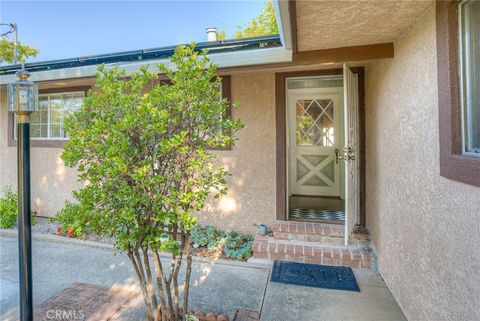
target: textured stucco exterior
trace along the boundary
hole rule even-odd
[[[303,51],[343,47],[390,42],[394,41],[403,31],[431,5],[432,1],[390,1],[380,0],[358,1],[345,1],[318,0],[314,1],[296,1],[297,33],[297,43],[299,51]]]
[[[480,232],[480,188],[443,178],[439,173],[439,142],[435,9],[431,2],[413,1],[336,1],[332,4],[297,1],[298,35],[298,50],[308,50],[395,41],[395,58],[367,63],[365,73],[366,107],[366,207],[367,225],[378,260],[378,269],[409,320],[480,320]],[[219,151],[220,161],[232,173],[228,180],[228,194],[217,201],[210,203],[203,212],[198,214],[200,222],[242,231],[251,231],[254,222],[270,224],[275,220],[276,187],[275,132],[275,73],[271,71],[235,73],[231,76],[232,101],[239,101],[239,108],[233,110],[233,117],[242,119],[246,126],[236,134],[241,138],[231,150]],[[32,148],[32,206],[42,215],[53,216],[79,185],[75,171],[65,167],[59,157],[61,148]],[[16,185],[16,148],[7,146],[7,116],[5,91],[1,91],[0,112],[0,187],[7,184]],[[297,70],[315,69],[319,66],[294,66]],[[361,24],[362,20],[368,21],[367,29]]]
[[[395,58],[368,64],[366,70],[366,109],[367,223],[378,259],[379,270],[409,320],[480,320],[480,246],[480,188],[443,178],[439,174],[439,133],[438,120],[435,9],[433,5],[418,21],[395,42]]]
[[[231,76],[232,100],[239,102],[239,107],[232,110],[233,117],[242,119],[246,127],[237,133],[240,139],[231,150],[218,152],[221,162],[232,174],[228,179],[228,194],[215,202],[208,204],[205,210],[198,215],[200,222],[242,231],[253,232],[253,223],[271,223],[275,218],[275,160],[274,156],[275,136],[274,101],[274,72],[264,73],[237,74]],[[38,211],[40,216],[54,216],[63,206],[65,199],[71,199],[71,191],[82,186],[77,180],[75,170],[65,167],[60,157],[62,148],[37,148],[33,147],[31,156],[32,209]],[[16,147],[8,147],[7,133],[8,119],[5,88],[1,92],[0,115],[0,187],[7,185],[16,186]]]
[[[204,212],[199,215],[199,220],[202,222],[242,231],[253,231],[253,223],[262,223],[271,224],[275,219],[276,176],[275,171],[275,107],[274,103],[275,85],[275,77],[274,73],[252,73],[231,75],[232,95],[232,101],[239,103],[239,107],[232,110],[233,117],[241,119],[246,126],[237,133],[239,140],[231,151],[225,151],[219,152],[221,162],[231,174],[228,181],[229,193],[214,204],[209,204]]]

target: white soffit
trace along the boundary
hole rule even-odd
[[[337,1],[327,0],[305,1],[296,1],[297,39],[298,51],[317,50],[362,45],[391,42],[395,40],[425,12],[434,2],[421,0],[409,1],[402,0],[398,1],[380,0],[356,1]]]

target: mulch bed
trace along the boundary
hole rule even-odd
[[[61,225],[59,222],[53,221],[46,217],[37,216],[35,219],[35,223],[32,227],[32,232],[46,234],[62,236],[68,238],[68,233],[63,233],[59,235],[57,231]],[[218,259],[238,261],[238,260],[227,256],[220,247],[214,251],[210,252],[206,247],[202,247],[196,248],[192,247],[192,255],[194,256],[207,258],[212,259]],[[113,239],[106,237],[100,237],[92,233],[86,233],[78,237],[74,237],[78,239],[91,241],[103,243],[108,244],[113,244]],[[16,225],[11,229],[17,229]],[[248,261],[245,259],[241,261]]]
[[[32,227],[32,233],[40,233],[44,234],[57,235],[65,237],[68,237],[67,233],[63,233],[59,235],[57,231],[62,225],[58,222],[51,220],[46,217],[37,216],[35,219],[35,223]],[[108,244],[113,244],[113,240],[107,237],[100,237],[92,233],[86,233],[81,236],[75,238],[79,239],[103,243]],[[12,227],[12,229],[16,230],[17,226]]]

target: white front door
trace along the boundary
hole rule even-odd
[[[340,145],[342,109],[341,102],[341,93],[335,88],[317,88],[315,89],[296,89],[288,92],[287,105],[288,129],[289,164],[289,180],[290,194],[324,196],[340,196],[340,166],[337,155]]]
[[[348,241],[355,226],[358,221],[359,209],[359,164],[358,121],[358,77],[349,69],[347,65],[343,65],[344,87],[344,103],[345,125],[345,146],[343,149],[342,157],[345,163],[345,244],[348,245]]]

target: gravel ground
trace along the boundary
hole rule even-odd
[[[57,229],[62,225],[58,222],[52,221],[48,218],[44,217],[38,217],[38,215],[35,219],[35,223],[32,227],[32,232],[35,233],[49,234],[53,235],[57,235]],[[77,238],[80,239],[111,244],[113,244],[113,240],[107,237],[100,237],[91,233],[87,233]],[[67,233],[64,233],[60,236],[68,237]],[[11,229],[17,229],[17,226],[15,226]]]

